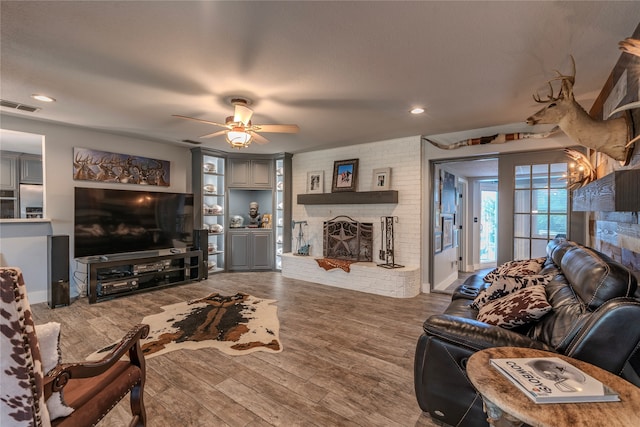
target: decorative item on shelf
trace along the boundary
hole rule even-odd
[[[385,245],[385,250],[380,249],[379,258],[385,262],[377,265],[380,267],[392,269],[405,267],[403,265],[395,264],[394,230],[393,224],[398,221],[398,217],[392,216],[386,216],[381,218],[381,235]]]
[[[202,228],[203,229],[209,231],[210,229],[210,228],[209,224],[205,223],[203,223]]]
[[[278,191],[282,191],[284,189],[284,185],[283,181],[279,181],[276,186],[276,187]]]
[[[262,217],[259,212],[259,203],[254,201],[249,203],[249,221],[248,228],[259,228],[262,221]]]
[[[210,254],[214,253],[217,249],[217,245],[213,243],[208,243],[208,253]]]
[[[349,159],[351,160],[335,161],[334,164],[334,168],[332,184],[332,192],[339,192],[356,191],[358,171],[358,159]]]
[[[568,164],[568,169],[567,173],[563,175],[563,178],[567,180],[567,185],[570,191],[584,186],[596,179],[596,172],[589,160],[588,157],[578,151],[571,149],[565,149],[564,151],[573,161]]]
[[[217,264],[215,260],[209,260],[208,263],[208,268],[209,272],[210,272],[214,271],[217,267]]]
[[[284,209],[283,208],[283,202],[279,202],[277,205],[277,209],[280,210]]]
[[[219,205],[211,205],[211,206],[204,204],[203,207],[203,213],[206,215],[218,215],[222,214],[222,207]]]
[[[203,191],[204,189],[205,194],[216,194],[217,192],[217,188],[216,186],[211,184],[208,184],[203,186]]]
[[[203,171],[206,173],[216,173],[216,165],[213,163],[205,163],[203,166]]]
[[[230,228],[242,228],[244,223],[244,219],[242,216],[238,215],[233,215],[230,219]]]
[[[320,193],[320,194],[324,192],[324,171],[315,171],[307,173],[307,194],[316,194]]]
[[[276,175],[278,176],[282,176],[283,174],[283,169],[282,167],[278,167],[276,170]]]
[[[211,224],[209,227],[210,232],[215,233],[222,233],[224,229],[224,227],[220,224]]]
[[[263,216],[262,214],[261,228],[272,228],[272,215],[270,214],[264,214]]]
[[[282,235],[278,234],[276,239],[276,243],[281,244],[283,243],[283,239]]]
[[[310,245],[306,243],[305,237],[304,236],[303,225],[305,226],[309,225],[307,221],[292,221],[292,228],[294,231],[297,225],[298,227],[298,233],[296,239],[296,251],[293,255],[307,256],[309,255]]]
[[[385,191],[390,189],[390,178],[391,168],[380,168],[378,169],[374,169],[373,173],[372,184],[372,189],[375,191]]]

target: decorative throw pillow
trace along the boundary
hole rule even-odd
[[[497,267],[485,276],[483,280],[486,282],[493,282],[497,276],[505,275],[512,276],[523,276],[537,274],[539,273],[547,259],[546,257],[541,257],[524,260],[517,260],[509,261]]]
[[[513,276],[505,275],[503,276],[497,276],[490,286],[482,290],[474,300],[470,307],[480,310],[479,309],[490,301],[498,299],[529,286],[540,285],[546,285],[553,279],[554,275],[539,275]]]
[[[46,374],[58,365],[61,361],[61,354],[59,346],[60,330],[60,324],[56,322],[50,322],[45,324],[35,326],[36,336],[37,336],[41,354],[43,368],[43,372]],[[66,417],[75,410],[64,403],[63,397],[61,392],[54,392],[46,402],[51,420],[62,417]]]
[[[493,325],[500,326],[506,329],[511,329],[537,320],[553,309],[547,300],[544,286],[540,285],[536,285],[522,289],[507,296],[490,302],[485,305],[480,309],[477,320]]]

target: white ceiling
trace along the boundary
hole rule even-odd
[[[249,153],[297,152],[416,135],[435,135],[505,125],[527,128],[524,119],[539,108],[530,95],[545,90],[545,81],[553,76],[554,69],[569,70],[569,54],[574,55],[577,67],[576,98],[588,110],[620,55],[617,43],[632,34],[640,16],[640,2],[593,1],[585,2],[483,2],[424,1],[354,2],[158,2],[97,1],[93,2],[18,2],[1,0],[0,98],[41,107],[35,114],[2,108],[4,114],[68,123],[117,133],[177,143],[219,130],[212,126],[170,117],[176,113],[221,123],[234,110],[224,100],[235,94],[253,99],[254,123],[296,123],[301,129],[297,135],[265,134],[272,142],[244,150]],[[43,104],[30,98],[33,93],[45,93],[57,99],[54,104]],[[203,140],[205,146],[228,150],[223,137]],[[407,113],[414,106],[425,106],[427,113],[416,117]],[[459,135],[481,136],[474,132],[464,132]]]

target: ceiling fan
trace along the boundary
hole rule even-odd
[[[270,141],[257,132],[290,133],[297,133],[300,128],[296,125],[285,125],[271,124],[261,125],[252,123],[251,118],[254,112],[248,106],[251,102],[246,98],[232,97],[229,102],[235,108],[233,116],[227,117],[224,124],[186,116],[178,115],[172,115],[176,117],[226,128],[222,130],[201,136],[198,138],[210,138],[222,135],[226,135],[227,142],[234,148],[247,148],[253,140],[260,145]]]

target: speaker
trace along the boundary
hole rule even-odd
[[[48,292],[48,304],[50,308],[54,308],[64,306],[70,305],[69,254],[69,235],[53,235],[48,237]]]
[[[201,250],[203,255],[202,256],[203,261],[202,272],[199,276],[203,279],[207,279],[208,277],[208,230],[204,229],[194,229],[193,236],[194,250]]]

